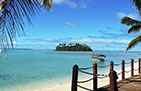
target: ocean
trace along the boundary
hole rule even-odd
[[[41,50],[9,50],[11,51],[7,52],[7,57],[6,59],[3,53],[0,54],[0,91],[9,91],[8,88],[12,88],[14,87],[16,91],[16,87],[22,87],[22,86],[30,84],[30,85],[35,84],[42,84],[44,83],[49,84],[53,84],[55,87],[57,84],[61,84],[64,80],[67,82],[71,82],[72,72],[72,67],[76,64],[81,68],[86,67],[90,67],[94,64],[91,61],[90,57],[92,53],[95,53],[102,54],[106,55],[106,58],[104,62],[98,62],[98,65],[107,65],[109,64],[111,60],[115,62],[113,63],[121,63],[121,59],[122,61],[123,59],[127,62],[129,62],[131,59],[132,57],[136,62],[140,56],[141,58],[141,55],[139,55],[139,52],[129,52],[125,53],[124,51],[104,51],[84,52],[75,52],[61,51]],[[98,72],[101,73],[107,73],[109,72],[109,68],[104,68],[106,69],[98,69]],[[122,67],[116,67],[115,69],[117,70],[121,68]],[[82,75],[83,77],[83,74],[79,74],[80,76]],[[48,84],[46,87],[50,87]]]

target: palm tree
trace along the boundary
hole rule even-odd
[[[132,27],[128,30],[128,34],[129,33],[135,32],[133,33],[140,32],[141,30],[141,21],[132,19],[133,18],[127,17],[123,17],[121,21],[122,24],[127,24],[125,25],[130,26]],[[130,49],[136,45],[140,42],[141,42],[141,34],[138,35],[138,36],[131,41],[130,42],[128,45],[127,49],[126,47],[126,52]],[[132,0],[133,5],[135,5],[135,6],[138,11],[140,16],[141,16],[141,0]]]
[[[15,41],[17,35],[25,34],[24,33],[24,29],[25,21],[28,21],[31,25],[31,17],[36,13],[34,12],[38,12],[42,9],[40,8],[43,7],[49,10],[52,9],[52,0],[1,0],[0,5],[0,43],[1,49],[9,48],[9,40],[11,45],[13,48],[13,41]]]

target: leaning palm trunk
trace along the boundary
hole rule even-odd
[[[0,4],[0,15],[1,13],[0,18],[0,45],[2,49],[9,48],[9,40],[11,45],[13,48],[13,42],[16,38],[17,34],[18,35],[24,34],[24,29],[25,21],[28,21],[31,25],[31,17],[37,12],[39,12],[41,7],[44,6],[44,8],[51,9],[52,9],[52,0],[2,0]]]
[[[127,51],[136,45],[140,42],[141,42],[141,35],[138,36],[129,43],[127,49],[126,47],[126,51]]]

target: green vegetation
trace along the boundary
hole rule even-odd
[[[131,26],[131,27],[128,31],[128,33],[136,32],[134,33],[139,32],[141,31],[141,21],[132,19],[133,18],[127,17],[123,17],[121,21],[122,24],[126,24],[127,26]],[[127,49],[126,47],[126,51],[127,51],[136,45],[140,42],[141,42],[141,34],[140,34],[129,43]],[[140,16],[141,16],[141,0],[132,0],[133,3],[138,11]]]
[[[24,34],[24,26],[26,21],[30,23],[31,25],[31,17],[35,15],[35,12],[40,12],[42,7],[43,7],[49,10],[52,9],[53,9],[52,4],[52,0],[1,0],[0,3],[0,35],[1,33],[0,38],[1,38],[0,43],[1,49],[5,49],[10,47],[9,46],[8,44],[10,40],[12,48],[13,46],[13,41],[15,41],[17,35],[21,35],[21,33]]]
[[[85,44],[73,43],[68,43],[70,44],[62,43],[64,44],[60,44],[56,47],[56,51],[93,51],[90,47]]]

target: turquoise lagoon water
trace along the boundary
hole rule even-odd
[[[8,57],[5,61],[4,56],[1,56],[0,61],[0,91],[1,91],[1,89],[13,87],[20,86],[27,84],[36,83],[44,81],[49,82],[47,83],[53,82],[54,84],[58,84],[57,81],[60,82],[64,79],[66,79],[71,82],[72,70],[73,65],[77,64],[80,67],[88,67],[92,66],[92,62],[90,61],[90,57],[93,52],[62,52],[58,51],[38,50],[12,50],[8,53]],[[130,52],[126,53],[121,51],[115,51],[117,52],[111,51],[96,51],[93,53],[96,53],[103,54],[107,56],[105,61],[103,62],[98,62],[98,65],[105,65],[109,64],[111,60],[115,62],[113,63],[121,63],[122,58],[123,59],[127,61],[130,61],[131,58],[134,58],[136,60],[140,57],[139,52]],[[99,73],[107,73],[109,70],[109,68],[104,68],[106,69],[98,69],[99,71]],[[116,67],[116,69],[120,69],[120,67]]]

